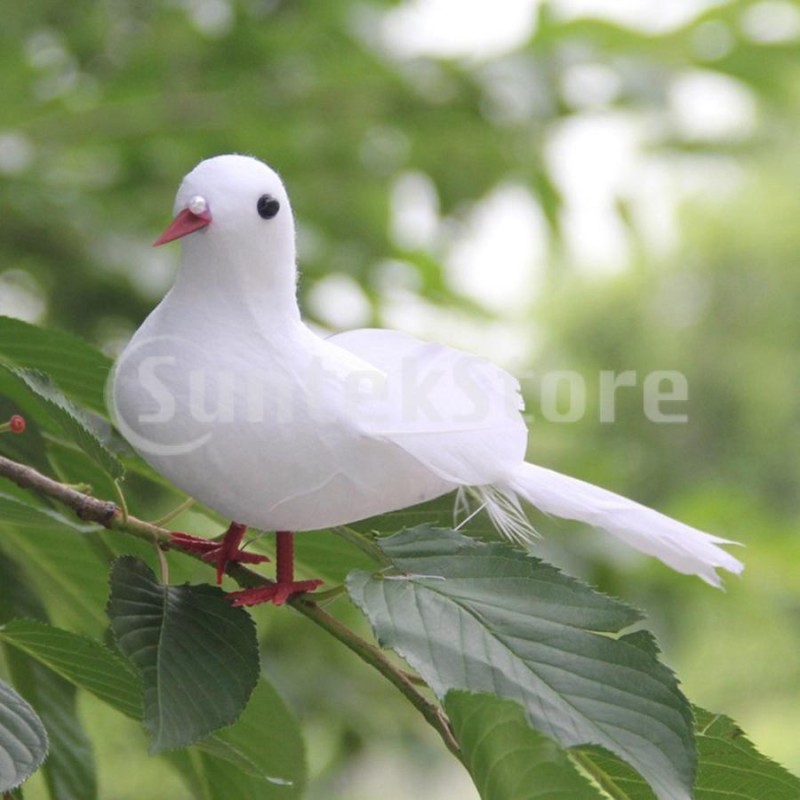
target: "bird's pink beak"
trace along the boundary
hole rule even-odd
[[[169,226],[153,244],[153,246],[159,246],[192,233],[206,227],[212,220],[211,213],[207,210],[197,214],[185,208],[178,214]]]

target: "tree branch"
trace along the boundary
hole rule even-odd
[[[11,460],[0,455],[0,476],[6,477],[22,488],[33,490],[57,500],[75,511],[81,520],[96,522],[107,528],[112,527],[113,518],[118,511],[116,504],[98,499],[80,492],[73,488],[47,477],[31,467]]]
[[[22,488],[47,496],[72,509],[80,519],[98,524],[107,529],[121,532],[152,543],[164,550],[173,548],[169,530],[124,513],[115,503],[90,496],[44,475],[33,468],[0,455],[0,477],[7,478]],[[315,603],[312,596],[300,595],[289,599],[288,603],[296,610],[345,645],[363,661],[381,674],[403,694],[438,733],[447,747],[460,760],[464,759],[446,716],[440,707],[429,700],[416,689],[408,675],[392,663],[381,650],[361,638]],[[272,582],[240,564],[228,564],[226,572],[244,588],[267,585]],[[182,554],[203,561],[200,556],[175,548]]]
[[[361,659],[378,671],[394,685],[414,706],[438,733],[451,753],[463,762],[463,756],[450,726],[449,720],[439,706],[427,700],[415,687],[412,681],[404,671],[396,667],[381,651],[359,637],[348,628],[313,602],[310,597],[300,597],[295,599],[293,606],[301,613],[328,632],[351,650]]]

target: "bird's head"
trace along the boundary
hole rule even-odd
[[[158,246],[180,238],[184,241],[182,270],[193,284],[202,280],[201,274],[218,279],[223,275],[230,279],[237,275],[241,284],[253,290],[259,286],[266,289],[283,285],[293,294],[295,286],[295,249],[293,217],[287,193],[277,173],[261,161],[244,155],[220,155],[200,162],[183,180],[176,196],[173,221],[154,244]]]
[[[174,207],[175,219],[153,245],[158,246],[200,231],[211,239],[223,238],[238,242],[240,247],[255,239],[264,242],[271,238],[282,239],[288,231],[293,237],[292,214],[287,194],[278,174],[264,163],[252,157],[240,155],[220,155],[200,162],[183,180],[177,193]]]

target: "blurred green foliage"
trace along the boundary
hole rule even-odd
[[[405,264],[404,281],[447,319],[455,308],[481,326],[505,320],[478,298],[457,290],[446,267],[448,243],[462,231],[472,208],[501,184],[525,185],[546,220],[548,267],[526,316],[512,330],[538,344],[527,361],[538,376],[550,369],[576,369],[592,385],[601,370],[679,370],[689,380],[688,424],[656,425],[641,412],[641,390],[619,390],[615,423],[599,423],[596,393],[589,392],[588,413],[571,425],[548,422],[537,413],[537,378],[531,379],[532,458],[636,497],[698,526],[744,542],[745,575],[723,594],[615,549],[602,537],[542,519],[543,555],[648,610],[671,663],[694,701],[736,717],[763,751],[800,770],[795,728],[800,692],[799,498],[800,236],[799,56],[798,3],[740,0],[718,3],[678,27],[646,32],[597,19],[567,17],[543,2],[531,38],[513,51],[482,58],[401,57],[391,52],[380,32],[393,2],[332,0],[311,5],[286,0],[76,0],[3,3],[0,58],[0,313],[18,314],[82,335],[112,352],[153,306],[169,283],[176,253],[149,250],[149,243],[165,225],[178,179],[198,161],[214,153],[240,151],[267,159],[286,178],[298,218],[304,299],[317,282],[334,273],[355,279],[369,298],[371,323],[381,324],[392,301],[384,263],[389,259]],[[291,615],[259,612],[263,618],[265,667],[305,722],[315,779],[310,798],[373,797],[376,775],[414,773],[403,788],[434,797],[444,755],[403,705],[334,643],[320,640]],[[677,180],[658,189],[680,206],[677,231],[668,247],[656,245],[642,221],[635,181],[611,197],[629,256],[613,273],[586,270],[574,255],[568,195],[552,153],[553,143],[569,124],[619,117],[644,127],[643,152]],[[99,754],[103,798],[162,797],[163,766],[123,751],[130,736],[142,751],[142,735],[84,702]],[[697,75],[722,78],[753,106],[746,125],[698,133],[680,109],[680,86]],[[440,236],[431,246],[410,246],[392,235],[393,186],[408,171],[426,175],[437,192]],[[581,68],[603,74],[614,90],[587,97],[569,90]],[[305,636],[316,637],[309,659]]]

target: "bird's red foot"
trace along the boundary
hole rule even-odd
[[[323,580],[310,580],[285,582],[231,592],[227,596],[232,602],[233,606],[253,606],[270,602],[276,605],[283,605],[287,600],[295,595],[313,591],[321,585]]]
[[[220,584],[228,563],[239,563],[256,564],[269,561],[269,558],[263,555],[247,552],[241,549],[241,543],[247,529],[245,525],[231,523],[222,540],[214,541],[197,537],[181,532],[172,532],[170,536],[173,545],[187,552],[200,555],[204,561],[217,564],[217,583]]]

